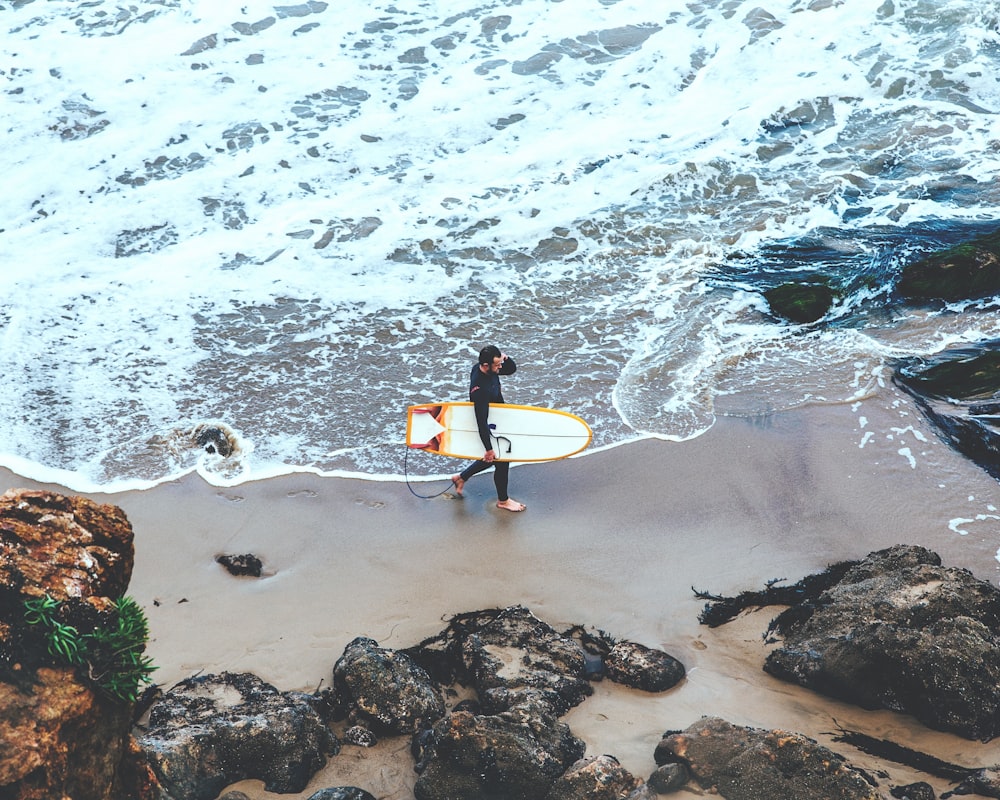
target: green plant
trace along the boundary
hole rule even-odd
[[[116,601],[112,618],[89,633],[81,634],[76,627],[59,621],[56,617],[62,603],[46,594],[41,598],[25,601],[25,620],[28,625],[41,627],[45,632],[47,651],[54,659],[84,670],[87,678],[110,696],[126,702],[135,702],[138,698],[139,685],[152,683],[150,675],[156,669],[150,657],[143,655],[148,638],[148,624],[142,608],[131,598],[125,596]]]

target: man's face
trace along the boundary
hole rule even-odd
[[[498,374],[503,362],[500,357],[495,357],[490,365],[480,365],[484,373]]]

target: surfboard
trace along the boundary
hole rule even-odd
[[[593,434],[586,422],[578,416],[566,412],[539,407],[507,404],[490,404],[489,421],[498,461],[531,462],[558,460],[579,453],[589,445]],[[483,458],[484,448],[479,435],[472,402],[443,402],[410,406],[408,410],[406,442],[407,446],[450,457],[477,460]]]

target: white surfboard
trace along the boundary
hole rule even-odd
[[[499,461],[532,462],[562,459],[580,452],[589,445],[593,434],[586,422],[579,417],[567,412],[538,407],[506,404],[491,404],[489,415],[493,447]],[[479,434],[472,402],[444,402],[409,406],[408,411],[406,446],[450,457],[479,460],[485,453]]]

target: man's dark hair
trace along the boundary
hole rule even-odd
[[[479,364],[492,365],[494,359],[501,357],[501,352],[499,348],[494,345],[490,345],[481,349],[479,353]]]

